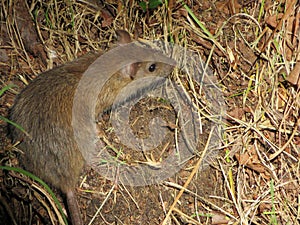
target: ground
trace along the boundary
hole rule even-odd
[[[39,74],[95,50],[106,51],[116,45],[115,30],[124,29],[140,40],[165,40],[197,54],[196,62],[203,62],[210,72],[201,82],[194,80],[183,70],[175,70],[169,78],[183,88],[195,107],[194,111],[199,115],[199,126],[204,130],[198,136],[193,156],[188,159],[177,173],[157,184],[142,186],[124,185],[119,179],[109,180],[88,165],[82,172],[76,191],[84,223],[99,224],[300,224],[300,145],[299,90],[300,84],[299,1],[245,1],[241,0],[227,1],[191,1],[177,2],[172,0],[159,4],[154,1],[144,5],[137,1],[99,1],[93,0],[81,1],[55,0],[39,1],[3,0],[0,13],[0,69],[1,86],[0,103],[0,154],[1,160],[0,181],[0,219],[2,224],[64,224],[62,217],[66,212],[62,193],[50,185],[65,213],[60,212],[56,203],[44,186],[16,170],[7,167],[19,168],[18,155],[21,154],[17,144],[11,142],[7,124],[8,113],[18,92]],[[182,128],[172,104],[164,99],[149,96],[139,101],[130,111],[129,122],[134,134],[144,139],[150,134],[149,121],[157,116],[164,119],[168,134],[158,147],[148,152],[134,152],[120,141],[111,127],[109,110],[99,117],[98,126],[101,141],[119,151],[108,150],[121,161],[133,167],[138,162],[156,168],[169,156],[177,142],[175,133]],[[212,149],[210,137],[216,142]],[[219,90],[210,92],[212,99],[206,94],[211,90]],[[218,132],[210,132],[218,127]]]

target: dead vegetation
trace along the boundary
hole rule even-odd
[[[74,0],[20,1],[5,0],[1,2],[0,35],[0,76],[2,89],[12,84],[17,85],[0,95],[0,111],[2,117],[7,117],[9,108],[13,103],[14,96],[32,79],[38,74],[95,49],[107,49],[114,44],[114,29],[126,29],[136,37],[149,40],[160,39],[172,42],[192,51],[199,52],[203,61],[209,66],[216,78],[215,82],[222,91],[226,103],[227,113],[223,120],[223,130],[219,153],[209,167],[201,168],[201,153],[204,148],[209,132],[203,137],[201,150],[198,155],[191,159],[179,173],[162,184],[143,187],[129,187],[106,180],[89,168],[83,173],[78,192],[85,223],[98,224],[275,224],[300,224],[300,91],[300,46],[299,41],[300,27],[299,1],[214,1],[186,1],[182,2],[170,1],[154,8],[143,11],[137,1],[108,1],[104,4],[94,0]],[[16,172],[1,170],[0,181],[0,219],[6,224],[56,224],[63,223],[60,213],[50,197],[41,186]],[[1,165],[18,167],[16,156],[19,152],[11,145],[7,136],[7,125],[2,118],[1,123]],[[213,118],[213,109],[204,115],[202,106],[209,105],[202,97],[198,86],[193,90],[191,85],[184,76],[180,76],[184,87],[198,105],[204,122]],[[105,133],[109,138],[109,130]]]

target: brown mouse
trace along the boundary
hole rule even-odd
[[[10,113],[10,119],[21,126],[29,134],[28,136],[15,127],[10,127],[12,136],[14,142],[21,141],[18,147],[25,153],[20,156],[20,163],[26,169],[50,184],[60,189],[66,196],[68,208],[71,219],[73,225],[79,225],[83,224],[74,191],[85,161],[75,141],[71,122],[72,118],[72,108],[74,95],[79,82],[83,74],[96,59],[101,56],[101,53],[88,53],[82,57],[46,72],[42,73],[20,92],[15,101]],[[126,66],[116,73],[108,80],[99,96],[99,102],[97,103],[96,112],[98,114],[111,104],[116,96],[123,87],[137,77],[144,76],[148,73],[155,76],[167,76],[171,71],[173,67],[162,63],[154,62],[136,62]],[[131,41],[130,35],[125,31],[118,31],[119,44],[125,44]]]

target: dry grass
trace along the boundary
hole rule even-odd
[[[114,37],[114,30],[124,28],[133,34],[146,39],[160,39],[173,42],[192,51],[200,52],[202,59],[213,71],[226,102],[227,113],[223,121],[224,129],[220,156],[214,160],[213,173],[217,177],[216,188],[222,189],[222,195],[212,196],[213,191],[206,196],[200,196],[197,190],[202,188],[196,179],[202,172],[198,164],[201,160],[200,156],[195,157],[186,167],[180,178],[165,182],[162,187],[172,191],[168,201],[160,200],[161,205],[156,209],[161,218],[141,222],[145,224],[186,224],[300,224],[300,117],[299,66],[300,54],[299,4],[294,1],[253,1],[246,3],[216,1],[214,5],[204,1],[187,1],[187,6],[170,1],[169,6],[163,5],[152,11],[142,12],[135,1],[128,1],[124,6],[122,3],[105,5],[105,10],[110,9],[116,16],[112,16],[91,0],[81,1],[55,0],[41,1],[33,0],[26,10],[30,12],[38,31],[37,44],[29,43],[36,48],[36,52],[24,42],[26,37],[35,38],[16,24],[16,19],[19,14],[17,6],[8,0],[1,3],[0,68],[1,87],[5,87],[12,83],[22,87],[38,74],[95,49],[106,49],[112,45]],[[215,113],[212,107],[203,113],[202,106],[210,105],[202,99],[196,83],[190,83],[185,78],[181,81],[198,106],[200,116],[211,121]],[[98,206],[117,196],[114,183],[94,190],[83,180],[80,187],[87,192],[104,194],[103,200]],[[17,165],[14,152],[7,141],[1,147],[2,165]],[[7,110],[12,104],[12,99],[19,89],[14,88],[0,96],[1,115],[7,116]],[[5,195],[9,187],[6,176],[18,183],[16,175],[1,173],[1,196]],[[124,197],[130,191],[121,185],[119,191],[126,201],[132,201],[138,205],[135,198]],[[100,214],[93,224],[105,224],[105,213]],[[10,208],[4,197],[0,199],[1,210]],[[1,122],[2,140],[6,140],[5,122]],[[48,202],[41,199],[50,215],[54,212]],[[122,218],[122,211],[113,212],[116,218]],[[88,222],[93,215],[86,214]],[[126,224],[117,219],[117,224]],[[50,216],[55,221],[57,216]],[[185,203],[186,198],[192,202]],[[136,222],[139,218],[131,218]],[[25,184],[20,180],[24,189]],[[39,222],[48,224],[43,220]],[[15,222],[19,219],[16,215]]]

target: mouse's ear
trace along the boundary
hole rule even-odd
[[[124,77],[129,77],[133,80],[137,72],[138,66],[138,64],[136,63],[132,63],[127,65],[121,69],[121,72]],[[116,30],[117,38],[117,44],[121,46],[129,43],[133,41],[132,40],[129,33],[127,31],[123,30]]]
[[[127,77],[133,80],[135,77],[138,69],[139,63],[132,63],[130,64],[129,64],[125,66],[121,69],[121,74],[125,77]]]
[[[118,45],[126,44],[132,42],[132,40],[129,33],[127,31],[123,30],[116,30],[117,42]]]

